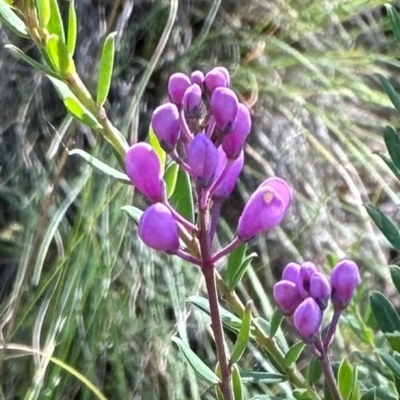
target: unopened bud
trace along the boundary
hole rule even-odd
[[[202,90],[198,84],[191,84],[185,92],[182,102],[186,115],[190,118],[198,118],[200,115],[202,100]]]
[[[166,103],[156,108],[154,112],[153,112],[151,124],[154,132],[158,139],[162,148],[167,152],[171,152],[175,148],[180,136],[180,128],[179,111],[176,105],[172,103]]]
[[[284,314],[290,315],[294,312],[301,302],[302,300],[295,283],[285,280],[277,282],[274,286],[273,291],[273,295],[275,300],[277,304]]]
[[[314,336],[319,332],[321,326],[322,320],[322,312],[320,308],[313,298],[307,298],[298,306],[293,315],[293,321],[294,325],[300,336],[305,342],[311,341]]]
[[[175,73],[170,76],[168,83],[168,91],[171,102],[172,102],[178,105],[181,104],[184,94],[187,88],[191,85],[191,81],[188,76],[182,73]]]
[[[220,87],[228,87],[230,84],[230,77],[229,73],[227,69],[223,67],[215,67],[215,68],[211,70],[205,75],[204,84],[207,90],[211,93],[217,88]]]
[[[288,264],[287,264],[282,273],[282,280],[287,280],[292,282],[296,284],[297,286],[299,276],[300,266],[299,264],[292,262]]]
[[[231,89],[222,87],[218,87],[213,91],[211,98],[211,111],[214,118],[217,126],[224,132],[229,132],[233,129],[238,109],[238,99],[235,93]]]
[[[321,309],[321,310],[325,310],[328,304],[331,292],[331,288],[329,282],[327,278],[323,273],[319,272],[315,272],[310,278],[309,287],[309,292],[310,296],[314,299]]]

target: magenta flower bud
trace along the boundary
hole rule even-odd
[[[191,85],[191,81],[189,77],[182,73],[175,73],[170,76],[168,83],[168,91],[171,102],[172,102],[178,105],[181,104],[184,94],[187,88]]]
[[[293,313],[302,301],[302,299],[298,291],[296,284],[292,282],[286,280],[282,280],[275,284],[273,290],[273,295],[275,300],[277,304],[284,314],[289,315]]]
[[[299,291],[303,298],[305,298],[309,297],[310,280],[312,275],[317,272],[316,265],[310,262],[305,262],[300,265],[302,266],[301,267],[299,273],[299,278],[297,283]]]
[[[314,336],[319,332],[321,326],[322,320],[322,312],[320,308],[313,298],[307,298],[298,306],[293,315],[293,322],[296,329],[303,340],[307,342]]]
[[[191,76],[191,80],[192,84],[197,84],[202,88],[203,88],[204,76],[204,75],[202,71],[197,70],[197,71],[192,72]]]
[[[139,222],[138,232],[141,239],[147,246],[153,249],[171,254],[175,254],[179,248],[179,239],[178,226],[171,212],[165,204],[157,203],[148,208],[142,215]]]
[[[222,180],[215,189],[213,194],[213,198],[217,199],[226,199],[230,196],[233,191],[236,184],[239,176],[243,168],[244,162],[244,152],[242,151],[236,160],[234,160],[229,168],[226,172]],[[225,167],[227,160],[226,155],[221,146],[218,149],[218,153],[219,157],[218,164],[215,174],[215,180],[220,175]]]
[[[312,274],[309,283],[309,292],[310,296],[314,299],[321,309],[321,310],[325,310],[328,304],[329,299],[331,294],[331,289],[330,284],[327,278],[323,273],[319,272],[314,272],[316,273]]]
[[[211,93],[217,88],[220,87],[228,87],[230,84],[230,77],[229,73],[227,69],[223,67],[215,67],[215,68],[208,72],[205,76],[204,80],[204,84],[207,90]]]
[[[192,170],[192,175],[196,178],[199,185],[203,187],[209,187],[213,181],[218,163],[218,150],[209,138],[204,133],[198,133],[190,143],[188,148],[187,159],[188,164]]]
[[[299,277],[300,268],[301,268],[299,264],[292,262],[288,264],[287,264],[282,273],[282,280],[287,280],[297,284]]]
[[[162,202],[165,197],[165,184],[162,178],[161,166],[159,158],[149,143],[136,143],[127,152],[125,156],[125,170],[133,185],[146,197],[153,202]]]
[[[211,111],[214,118],[217,126],[224,132],[228,132],[232,130],[234,126],[234,124],[238,110],[238,99],[235,93],[231,89],[222,87],[218,87],[212,94],[211,99]]]
[[[331,284],[332,288],[331,299],[333,304],[335,308],[344,309],[348,305],[352,298],[357,287],[361,283],[361,279],[358,267],[356,263],[350,260],[343,260],[334,267],[331,273]]]
[[[280,224],[285,216],[292,200],[292,193],[288,184],[283,180],[279,178],[273,177],[264,182],[251,196],[246,204],[238,223],[237,234],[242,241],[247,241],[256,235],[273,228]]]
[[[251,130],[251,117],[249,109],[243,104],[239,102],[236,118],[234,123],[234,127],[230,133],[226,135],[222,143],[222,147],[229,158],[234,159],[238,156],[243,148]]]
[[[156,108],[153,113],[151,122],[152,128],[155,134],[159,140],[161,147],[167,152],[171,152],[175,148],[180,136],[180,126],[179,111],[176,105],[172,103],[166,103]]]
[[[191,84],[185,92],[184,96],[182,101],[183,107],[188,117],[198,117],[200,113],[201,109],[202,97],[202,92],[201,87],[197,84]]]

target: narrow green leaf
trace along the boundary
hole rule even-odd
[[[387,298],[382,294],[376,291],[372,291],[370,294],[370,301],[371,309],[373,313],[375,319],[379,327],[383,333],[392,333],[397,331],[400,332],[400,320],[399,316],[393,306]]]
[[[392,221],[386,216],[377,208],[371,204],[365,206],[368,213],[371,218],[387,239],[396,249],[400,250],[400,234],[398,229]]]
[[[400,332],[398,331],[391,333],[385,333],[385,336],[389,343],[391,347],[394,351],[399,352],[400,350]]]
[[[65,34],[60,9],[57,0],[49,0],[50,10],[50,19],[47,25],[47,29],[52,36],[53,34],[59,37],[64,44],[65,44]]]
[[[251,312],[251,302],[248,302],[244,311],[242,319],[241,327],[234,346],[231,357],[230,362],[231,365],[237,363],[241,358],[247,346],[249,339],[251,327],[251,319],[252,321]]]
[[[358,378],[358,370],[356,365],[353,370],[353,386],[351,398],[350,400],[360,400],[361,395],[360,390],[360,386]]]
[[[308,389],[296,389],[294,390],[293,391],[293,396],[294,396],[296,400],[310,400],[309,397],[307,390]]]
[[[136,225],[140,224],[139,223],[139,221],[143,213],[143,211],[134,206],[129,205],[125,205],[120,209],[127,212],[129,217],[133,220]]]
[[[243,383],[248,384],[260,384],[258,383],[271,384],[283,382],[287,380],[286,376],[278,373],[263,372],[247,371],[241,371],[241,378]]]
[[[232,282],[232,287],[235,288],[238,286],[250,265],[251,265],[252,260],[257,257],[258,257],[257,253],[254,252],[247,256],[246,256],[239,268],[237,270]]]
[[[292,346],[286,354],[284,359],[285,365],[289,367],[292,363],[296,362],[299,357],[303,351],[305,347],[306,346],[304,342],[300,341],[299,341]]]
[[[189,175],[186,171],[179,167],[178,175],[174,192],[170,199],[170,203],[176,210],[178,212],[188,220],[194,222],[195,217],[194,214],[194,204],[192,191],[191,182]]]
[[[391,22],[393,32],[398,43],[399,45],[400,43],[400,17],[398,13],[395,8],[395,7],[389,4],[385,4],[386,10]]]
[[[390,156],[395,166],[399,169],[400,169],[400,138],[398,133],[394,128],[390,126],[386,126],[383,130],[383,135],[385,143],[386,146]]]
[[[40,26],[43,28],[46,28],[49,22],[50,18],[50,1],[48,0],[35,0],[37,13]]]
[[[165,173],[164,178],[166,184],[167,196],[168,199],[172,196],[174,192],[176,187],[179,170],[179,165],[174,162],[171,162],[168,166]]]
[[[216,385],[220,383],[220,379],[218,377],[199,357],[191,350],[189,346],[184,343],[181,338],[174,336],[172,340],[178,347],[194,370],[198,375],[200,377],[210,385]]]
[[[400,267],[399,267],[395,265],[391,265],[390,268],[390,270],[392,281],[395,286],[398,293],[400,294]]]
[[[232,384],[233,388],[234,400],[244,400],[244,390],[240,373],[238,368],[236,364],[233,365],[232,376]]]
[[[242,264],[244,259],[247,247],[247,243],[243,243],[235,249],[229,254],[227,262],[226,275],[226,279],[229,286],[234,289],[233,283],[236,274],[238,270]]]
[[[82,104],[65,83],[59,80],[49,76],[49,78],[55,87],[59,95],[63,101],[68,111],[78,120],[91,128],[100,130],[103,128],[96,119]]]
[[[398,169],[390,158],[384,155],[379,152],[374,152],[374,154],[377,154],[386,164],[398,180],[400,180],[400,170]]]
[[[377,74],[377,76],[381,85],[387,94],[392,103],[396,109],[400,112],[400,98],[391,84],[388,79],[386,79],[383,75],[379,74]]]
[[[371,388],[373,389],[370,389],[365,393],[362,395],[361,400],[375,400],[376,398],[376,388]]]
[[[377,352],[381,358],[382,360],[390,369],[397,377],[400,377],[400,363],[396,361],[396,360],[393,356],[386,352],[378,349]]]
[[[357,351],[354,354],[368,366],[370,370],[378,372],[381,375],[387,379],[391,379],[391,375],[390,374],[387,370],[383,368],[381,364],[376,361]]]
[[[19,36],[23,37],[28,38],[29,36],[26,25],[20,17],[14,12],[12,8],[8,3],[3,0],[0,0],[0,21],[4,22],[13,32]]]
[[[129,177],[124,173],[117,170],[96,158],[83,150],[79,149],[68,150],[68,155],[78,155],[87,161],[91,165],[105,174],[113,178],[114,178],[123,183],[131,184]]]
[[[118,32],[111,32],[107,37],[103,45],[101,58],[100,61],[99,76],[97,90],[97,97],[96,101],[99,106],[103,105],[106,101],[109,92],[113,70],[115,50],[115,37]]]
[[[350,400],[351,398],[354,383],[353,380],[353,369],[350,363],[345,358],[341,363],[339,368],[338,377],[338,388],[343,400]]]
[[[58,72],[63,75],[71,74],[75,72],[75,67],[72,59],[64,42],[60,40],[59,36],[54,35],[50,35],[46,43],[46,51],[56,72]]]
[[[157,154],[159,158],[161,165],[162,176],[164,173],[166,162],[166,154],[164,150],[162,148],[157,137],[154,132],[152,128],[150,126],[148,135],[149,137],[149,142],[152,147]]]
[[[307,371],[307,380],[310,385],[315,385],[319,380],[322,374],[322,369],[318,359],[316,357],[312,357]]]
[[[68,22],[67,41],[67,46],[68,52],[71,57],[74,55],[76,45],[77,35],[77,17],[75,7],[75,0],[69,0]]]
[[[273,314],[271,319],[270,326],[270,336],[273,337],[274,337],[278,330],[284,318],[284,314],[282,312],[278,307]]]

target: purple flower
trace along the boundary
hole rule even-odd
[[[246,204],[238,223],[237,234],[242,241],[246,241],[250,239],[254,236],[263,232],[271,229],[279,225],[285,216],[292,200],[292,193],[288,184],[283,180],[276,177],[272,177],[265,181],[251,196]]]
[[[203,72],[198,70],[193,72],[192,72],[191,76],[191,80],[192,84],[197,84],[202,88],[203,88],[204,76]]]
[[[187,88],[191,85],[191,81],[189,77],[182,73],[175,73],[170,76],[168,83],[168,91],[171,102],[172,102],[178,105],[182,103],[183,96]]]
[[[179,139],[180,135],[180,126],[179,111],[176,105],[172,103],[166,103],[156,108],[153,113],[151,123],[153,130],[155,134],[159,140],[161,147],[167,152],[172,151],[175,147]]]
[[[188,164],[192,170],[192,175],[196,178],[199,185],[203,187],[209,187],[213,181],[218,162],[218,150],[209,138],[204,133],[198,133],[190,143],[188,148],[187,159]]]
[[[233,191],[236,184],[239,176],[243,168],[244,162],[244,152],[242,151],[236,160],[233,161],[231,165],[226,172],[222,180],[215,189],[213,194],[213,198],[217,199],[226,199],[230,196]],[[227,157],[221,146],[218,149],[218,156],[219,154],[218,165],[215,174],[215,178],[217,179],[224,169],[227,162]]]
[[[235,93],[231,89],[223,87],[217,87],[213,92],[211,98],[211,111],[214,118],[217,126],[224,132],[228,132],[232,130],[234,126],[234,124],[238,110],[238,99]]]
[[[170,254],[175,254],[179,248],[179,236],[177,223],[168,207],[161,203],[156,203],[148,208],[142,215],[139,222],[138,234],[141,239],[147,246],[156,250],[166,252]]]
[[[125,156],[125,170],[133,185],[150,200],[153,202],[162,202],[165,197],[165,184],[162,178],[162,175],[160,161],[157,155],[149,143],[136,143],[127,152]]]
[[[204,80],[204,84],[207,90],[211,93],[217,88],[220,87],[228,87],[230,84],[230,77],[229,73],[227,69],[223,67],[215,67],[215,68],[208,72],[205,76]]]
[[[198,117],[200,113],[201,109],[202,97],[202,91],[199,85],[195,83],[188,87],[188,89],[186,90],[182,101],[183,107],[188,117]]]
[[[296,284],[290,281],[282,280],[275,284],[273,290],[273,295],[276,302],[280,309],[287,315],[291,315],[301,303],[302,299],[298,291]]]
[[[330,284],[327,278],[323,273],[319,272],[314,272],[316,273],[312,274],[309,283],[309,292],[310,296],[314,299],[321,309],[321,310],[325,310],[328,304],[329,298],[330,298],[331,290]]]
[[[350,260],[343,260],[336,265],[333,269],[331,273],[331,284],[332,288],[331,299],[333,304],[335,308],[344,309],[348,305],[352,298],[357,287],[361,283],[361,279],[358,267],[356,263]]]
[[[297,285],[299,274],[300,269],[300,265],[296,263],[292,262],[288,264],[287,264],[282,273],[282,280],[287,280],[292,282],[296,284]]]
[[[226,135],[222,143],[222,147],[229,158],[234,159],[239,155],[244,146],[248,136],[251,130],[251,117],[249,109],[244,104],[240,103],[238,106],[238,108],[233,130]]]
[[[302,339],[307,342],[315,335],[319,332],[321,326],[322,320],[322,312],[320,308],[313,298],[307,298],[298,306],[293,315],[293,322],[295,327]]]
[[[310,262],[305,262],[300,265],[302,266],[301,267],[299,273],[299,278],[297,283],[299,291],[303,298],[305,298],[309,297],[310,280],[312,275],[317,272],[316,265]]]

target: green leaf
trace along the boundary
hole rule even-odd
[[[139,223],[139,221],[143,213],[143,211],[134,206],[129,205],[125,205],[120,209],[127,212],[129,217],[133,220],[136,225],[140,224]]]
[[[293,390],[293,396],[294,396],[296,400],[310,400],[307,390],[308,389],[297,389]]]
[[[239,370],[236,364],[233,365],[232,376],[232,383],[234,396],[234,400],[244,400],[244,390]]]
[[[372,291],[370,294],[370,303],[372,312],[377,323],[380,329],[384,333],[392,333],[397,331],[400,332],[400,320],[399,316],[393,306],[387,298],[382,294],[376,291]]]
[[[370,389],[365,393],[362,395],[361,400],[375,400],[376,398],[376,388],[371,388],[373,389]]]
[[[220,383],[220,379],[218,377],[199,357],[191,350],[189,346],[184,343],[181,338],[174,336],[172,340],[178,347],[194,370],[198,375],[200,377],[210,385],[216,385]]]
[[[168,166],[165,173],[164,178],[166,184],[167,196],[168,199],[172,196],[174,192],[176,187],[179,170],[179,165],[174,162],[171,162]]]
[[[345,358],[341,363],[339,368],[338,377],[338,388],[343,400],[350,400],[352,393],[354,384],[353,377],[354,379],[353,373],[353,369],[350,363]]]
[[[245,257],[242,263],[236,272],[236,273],[233,278],[232,284],[232,288],[236,288],[238,286],[246,272],[251,263],[254,258],[258,257],[257,253],[254,252],[249,255]]]
[[[235,249],[229,254],[227,262],[226,275],[226,279],[228,284],[230,288],[234,289],[233,283],[236,274],[243,262],[247,247],[247,243],[243,243]]]
[[[105,41],[102,49],[102,53],[100,61],[99,76],[97,90],[97,96],[96,103],[101,106],[105,103],[109,92],[113,70],[115,50],[115,37],[118,32],[111,32],[107,37]]]
[[[390,267],[390,271],[392,280],[393,283],[396,288],[397,291],[400,295],[400,267],[399,267],[395,265],[391,265]]]
[[[371,218],[387,239],[396,249],[400,250],[400,234],[398,229],[392,221],[386,216],[377,208],[371,204],[365,206],[368,213]]]
[[[392,103],[396,109],[400,112],[400,98],[391,84],[388,79],[386,79],[383,75],[379,74],[377,74],[377,76],[381,85],[387,94]]]
[[[60,9],[58,4],[58,0],[49,0],[50,10],[50,19],[47,25],[47,28],[50,34],[51,35],[55,35],[59,37],[64,44],[65,44],[65,34]]]
[[[273,337],[274,337],[278,330],[284,318],[284,315],[281,310],[277,308],[273,314],[271,319],[270,326],[270,336]]]
[[[59,95],[63,101],[68,111],[78,120],[91,128],[100,130],[103,128],[96,119],[82,104],[65,83],[57,79],[53,78],[50,75],[49,78],[55,87]]]
[[[389,4],[385,4],[386,10],[391,22],[392,28],[398,44],[400,44],[400,17],[398,13],[394,7]]]
[[[152,128],[150,127],[148,135],[149,135],[149,142],[152,147],[158,156],[160,161],[162,175],[164,175],[164,173],[166,162],[166,154],[165,152],[162,148],[157,137],[154,132]]]
[[[40,26],[40,27],[45,28],[46,28],[48,23],[49,23],[50,17],[50,1],[48,0],[35,0],[37,13]]]
[[[397,377],[400,377],[400,364],[393,356],[386,352],[380,349],[376,350],[382,360],[390,369]]]
[[[357,351],[354,354],[368,366],[370,370],[378,372],[381,375],[387,379],[391,379],[391,375],[390,374],[387,370],[383,368],[381,364],[376,361]]]
[[[194,206],[191,182],[189,175],[186,171],[179,167],[178,175],[174,192],[170,199],[170,203],[175,209],[175,210],[188,220],[194,222],[195,217],[194,214]]]
[[[392,160],[379,152],[374,152],[374,154],[377,154],[383,160],[393,173],[398,180],[400,180],[400,171],[395,165]]]
[[[247,346],[249,339],[251,327],[251,322],[252,318],[251,313],[251,302],[248,302],[246,306],[245,310],[243,314],[242,321],[239,333],[236,340],[231,356],[230,363],[232,365],[238,362],[241,358]]]
[[[29,36],[26,25],[20,17],[13,11],[12,7],[3,0],[0,0],[0,21],[4,22],[13,32],[19,36],[23,37],[28,38]]]
[[[310,385],[315,385],[319,380],[322,374],[322,369],[318,359],[316,357],[312,357],[307,371],[307,380]]]
[[[59,72],[63,75],[71,74],[75,72],[75,67],[72,59],[64,42],[61,41],[59,36],[55,35],[50,35],[46,43],[46,51],[56,72]]]
[[[287,380],[286,376],[278,373],[263,372],[247,371],[241,371],[241,378],[243,383],[248,384],[261,384],[259,383],[270,384],[284,382]]]
[[[72,58],[75,51],[77,36],[77,17],[75,7],[75,0],[69,0],[68,22],[67,41],[67,46],[68,52]]]
[[[400,332],[398,331],[391,333],[385,333],[385,336],[389,343],[392,349],[396,351],[400,351]]]
[[[114,178],[123,183],[131,184],[129,177],[124,173],[117,170],[96,158],[83,150],[79,149],[68,150],[68,155],[78,155],[87,161],[91,165],[105,174],[113,178]]]
[[[303,351],[305,347],[306,346],[304,342],[300,341],[291,346],[291,347],[287,353],[286,353],[284,361],[286,366],[289,367],[292,363],[296,362],[299,357]]]
[[[390,126],[386,126],[383,131],[383,135],[386,146],[390,156],[393,162],[397,169],[400,169],[400,139],[399,135],[396,130],[392,127]]]

